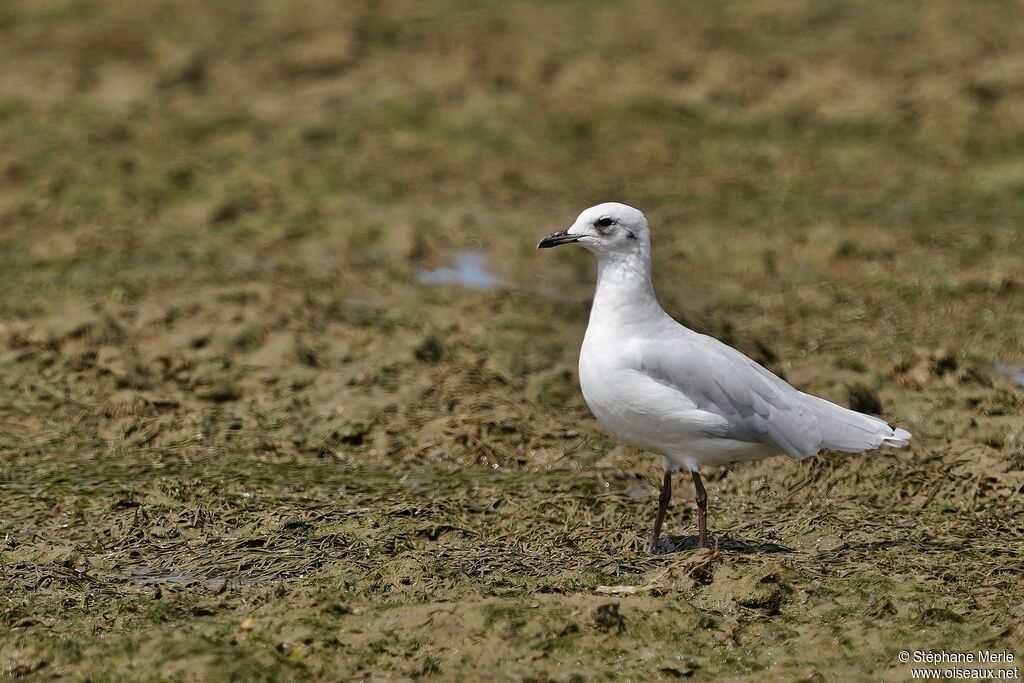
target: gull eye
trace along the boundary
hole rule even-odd
[[[608,217],[603,217],[595,221],[594,225],[598,228],[607,228],[611,226],[614,222],[612,218]]]

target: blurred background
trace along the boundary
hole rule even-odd
[[[549,472],[618,510],[590,537],[578,501],[552,508],[568,514],[535,523],[561,549],[565,533],[599,553],[639,552],[657,484],[658,462],[605,436],[582,403],[574,372],[594,279],[593,259],[581,250],[535,251],[539,236],[566,227],[589,204],[618,200],[645,210],[654,233],[655,285],[666,309],[684,323],[734,345],[804,389],[886,418],[916,434],[912,451],[884,458],[743,467],[714,484],[725,497],[747,495],[753,519],[722,512],[711,524],[764,539],[764,523],[795,547],[831,533],[799,516],[807,501],[824,492],[861,510],[834,528],[870,530],[861,503],[909,510],[901,528],[916,529],[923,510],[960,512],[950,535],[1005,549],[1016,530],[988,522],[1020,508],[1024,282],[1024,5],[1014,2],[676,2],[652,0],[495,3],[477,0],[319,2],[8,0],[0,5],[0,447],[3,456],[8,568],[14,568],[6,619],[36,638],[62,630],[33,616],[86,592],[70,578],[52,595],[24,597],[22,578],[75,569],[120,598],[127,565],[137,586],[163,585],[172,571],[205,580],[225,573],[211,557],[249,557],[210,529],[276,529],[298,520],[315,531],[308,505],[329,506],[360,471],[377,473],[362,505],[383,515],[362,528],[364,564],[345,569],[360,576],[381,564],[373,538],[420,522],[387,514],[407,494],[435,525],[437,492],[458,485],[453,498]],[[290,576],[340,560],[330,546],[299,546],[277,571]],[[80,658],[29,649],[16,633],[7,640],[10,668]],[[610,581],[580,550],[580,573],[558,579],[561,592]],[[954,559],[904,559],[937,579]],[[521,512],[538,509],[538,478],[523,482]],[[996,619],[976,604],[967,631]],[[152,528],[194,541],[174,550]],[[522,535],[522,518],[510,512],[504,534]],[[198,508],[208,517],[206,531],[187,532]],[[426,483],[411,493],[400,484],[411,470]],[[241,621],[240,602],[213,618]],[[454,594],[485,590],[454,582]]]

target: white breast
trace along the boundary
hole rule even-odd
[[[621,339],[614,350],[602,345],[599,335],[593,335],[589,329],[580,354],[579,372],[581,389],[586,403],[603,426],[616,436],[632,445],[664,455],[685,437],[685,430],[679,420],[673,419],[673,414],[688,408],[685,398],[663,386],[649,381],[630,366],[627,342]]]

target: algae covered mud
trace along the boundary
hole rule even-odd
[[[910,680],[913,668],[969,668],[933,653],[1014,653],[1018,661],[1023,654],[1024,392],[1013,374],[1024,365],[1024,86],[1023,10],[1015,4],[721,3],[255,2],[28,0],[0,4],[0,672],[29,680],[717,680]],[[565,227],[581,208],[608,199],[641,206],[654,227],[656,284],[663,305],[681,321],[733,344],[805,390],[887,418],[915,433],[911,449],[853,457],[825,454],[802,464],[780,459],[707,473],[718,552],[692,551],[695,513],[680,492],[667,526],[681,552],[651,558],[644,550],[660,477],[659,463],[604,436],[581,401],[574,370],[594,275],[588,254],[537,258],[536,237]]]

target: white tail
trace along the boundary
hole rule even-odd
[[[880,419],[848,409],[820,398],[805,393],[802,398],[818,420],[822,440],[821,448],[856,453],[885,446],[898,447],[907,446],[912,438],[909,432],[900,428],[894,429]]]

